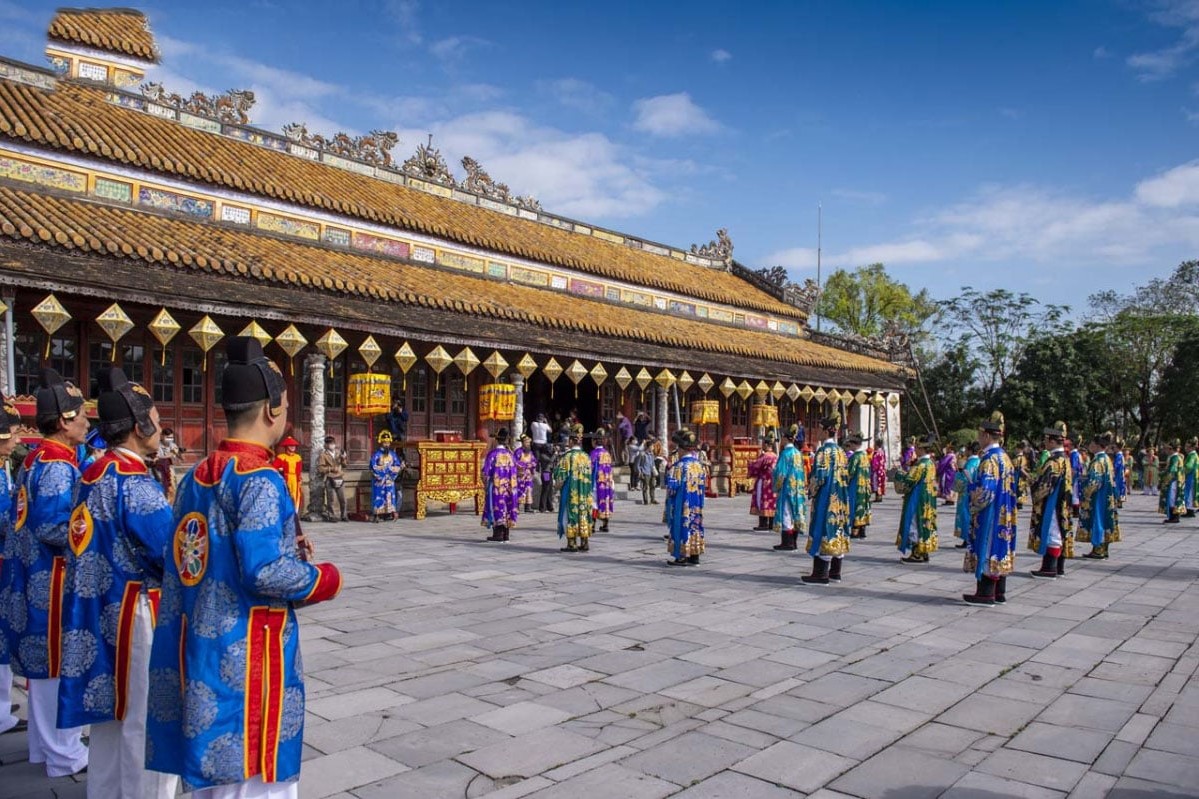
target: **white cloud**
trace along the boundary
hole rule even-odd
[[[721,130],[721,125],[703,109],[694,102],[687,92],[640,99],[634,102],[633,107],[635,118],[633,125],[634,129],[661,137],[678,137],[687,135],[716,133]]]
[[[1131,55],[1126,60],[1127,64],[1137,71],[1139,79],[1146,82],[1159,80],[1170,77],[1193,61],[1199,53],[1199,0],[1156,0],[1151,7],[1150,19],[1162,26],[1180,30],[1181,34],[1176,42],[1166,47]]]
[[[1093,198],[1032,184],[984,187],[967,199],[913,220],[911,235],[895,240],[853,246],[825,254],[824,263],[831,268],[852,267],[875,262],[891,265],[938,264],[948,268],[963,262],[974,264],[1021,261],[1037,265],[1059,267],[1068,264],[1101,264],[1127,267],[1152,263],[1158,251],[1199,247],[1199,161],[1193,161],[1144,179],[1132,187],[1127,197]],[[783,249],[767,256],[766,263],[780,263],[790,268],[810,270],[814,263],[814,250],[800,247]]]
[[[1137,200],[1144,205],[1162,208],[1175,208],[1189,204],[1199,204],[1199,159],[1169,170],[1159,175],[1141,182],[1136,186],[1135,195]]]
[[[454,65],[464,59],[471,51],[491,46],[491,42],[480,37],[465,35],[455,35],[438,40],[429,45],[429,50],[431,54],[445,65]]]
[[[710,59],[717,64],[725,64],[733,58],[732,54],[728,51],[724,49],[715,49],[710,54]]]
[[[560,104],[566,107],[589,114],[598,114],[608,111],[615,103],[615,98],[610,94],[585,81],[574,78],[538,81],[536,87],[538,91],[551,97]]]
[[[1112,55],[1111,51],[1106,47],[1101,45],[1094,49],[1092,55],[1094,59],[1099,60],[1110,58]]]
[[[1184,117],[1188,123],[1199,125],[1199,110],[1195,110],[1185,106],[1180,110],[1182,110]]]
[[[420,4],[418,0],[387,0],[384,5],[384,10],[387,16],[396,24],[401,40],[409,44],[418,45],[422,43],[423,38],[420,31],[418,18],[420,9]]]
[[[602,134],[594,132],[576,134],[537,124],[520,114],[510,111],[488,111],[462,115],[433,124],[428,129],[434,136],[434,143],[443,153],[455,174],[461,176],[459,161],[463,155],[470,155],[479,161],[495,180],[506,182],[516,194],[532,194],[554,212],[583,219],[632,217],[649,211],[666,199],[667,193],[656,186],[647,171],[633,165],[634,159],[619,146]],[[425,130],[401,129],[399,133],[403,141],[423,141]]]

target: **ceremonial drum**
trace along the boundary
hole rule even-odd
[[[762,403],[754,403],[751,407],[751,426],[773,428],[779,426],[779,422],[778,407]]]
[[[479,396],[479,416],[480,420],[511,421],[515,418],[516,396],[516,387],[510,384],[494,383],[481,386]]]
[[[348,385],[347,412],[354,417],[362,418],[371,417],[387,413],[391,407],[390,384],[390,376],[385,374],[361,373],[350,375]]]
[[[698,400],[691,403],[692,412],[691,417],[692,424],[700,425],[705,424],[719,424],[720,420],[719,400]]]

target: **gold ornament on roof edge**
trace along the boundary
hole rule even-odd
[[[112,341],[112,361],[116,362],[118,340],[131,330],[135,324],[117,303],[113,303],[96,318],[96,323],[102,328]]]

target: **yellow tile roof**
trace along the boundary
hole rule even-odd
[[[73,8],[61,8],[56,13],[49,26],[48,37],[52,40],[64,41],[156,63],[159,59],[153,36],[148,30],[146,16],[138,10],[117,8],[107,9]]]
[[[685,263],[679,260],[459,202],[194,128],[110,103],[104,90],[62,80],[54,92],[0,79],[0,136],[99,158],[192,181],[214,185],[463,243],[468,245],[697,298],[800,320],[807,314],[729,272]]]
[[[828,369],[896,375],[902,371],[888,363],[794,337],[728,327],[447,271],[308,244],[222,225],[192,221],[160,213],[0,185],[0,235],[81,255],[89,254],[142,262],[147,266],[203,275],[207,273],[387,303],[526,324],[544,331],[560,330],[641,342],[684,350],[695,350]],[[447,320],[446,330],[453,330],[452,320]]]

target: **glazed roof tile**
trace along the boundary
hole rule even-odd
[[[99,255],[143,263],[147,267],[231,276],[236,279],[310,290],[388,304],[424,308],[534,327],[542,331],[560,331],[641,342],[681,350],[695,350],[803,366],[893,375],[902,371],[891,364],[798,338],[678,318],[594,300],[310,244],[210,223],[196,222],[165,214],[0,185],[0,235],[82,255]]]
[[[679,260],[448,199],[219,135],[202,131],[111,103],[101,88],[63,81],[51,92],[20,83],[0,80],[0,136],[112,161],[134,167],[428,235],[485,249],[693,297],[801,320],[807,315],[730,272],[693,265]]]
[[[152,35],[148,29],[146,17],[142,12],[132,9],[121,9],[61,8],[56,13],[49,26],[48,37],[52,40],[64,41],[156,63],[160,60]]]

